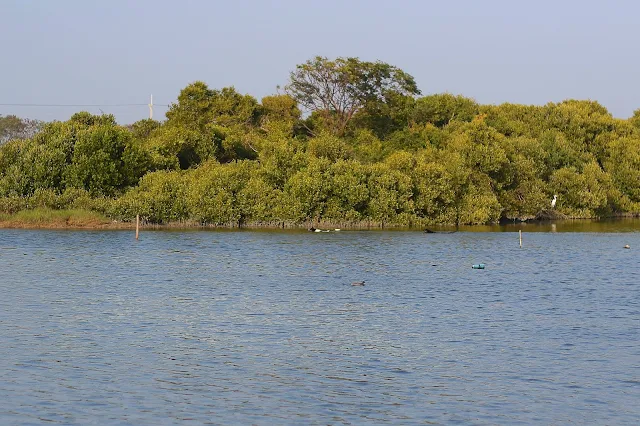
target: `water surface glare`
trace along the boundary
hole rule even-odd
[[[418,232],[247,232],[169,231],[144,232],[136,243],[131,231],[48,231],[0,230],[0,424],[120,425],[221,424],[640,424],[640,232],[606,233],[524,233],[524,246],[519,249],[517,232],[426,234]],[[485,270],[471,269],[473,263],[485,263]],[[367,280],[364,287],[350,286],[358,280]]]

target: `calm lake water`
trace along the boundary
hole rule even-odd
[[[321,233],[257,231],[143,231],[137,243],[131,231],[52,231],[0,230],[0,424],[155,425],[182,424],[640,424],[640,222],[628,221],[594,227],[595,233],[576,225],[515,226],[489,229],[515,232],[461,232],[445,235],[416,232],[370,231]],[[473,270],[471,264],[485,262],[486,270]],[[517,229],[523,229],[523,248],[519,247]],[[365,287],[351,287],[355,280],[366,280]]]

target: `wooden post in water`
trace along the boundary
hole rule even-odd
[[[137,241],[139,238],[139,215],[136,215],[136,228],[135,237]]]
[[[519,230],[519,239],[520,247],[522,247],[522,232],[523,231]]]

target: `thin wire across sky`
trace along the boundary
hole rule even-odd
[[[23,103],[0,103],[0,106],[30,107],[132,107],[147,106],[150,105],[145,103],[125,104],[45,104]],[[153,106],[167,107],[170,105],[164,104],[155,104],[154,102]]]

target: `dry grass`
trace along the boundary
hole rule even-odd
[[[92,211],[76,209],[68,210],[57,210],[46,208],[39,208],[30,210],[23,210],[13,214],[0,213],[0,228],[7,228],[76,229],[135,229],[135,218],[131,221],[114,221],[98,213]],[[221,229],[287,229],[291,230],[315,228],[327,230],[332,230],[338,228],[346,230],[409,228],[422,228],[424,224],[418,223],[403,225],[385,224],[376,221],[342,222],[320,221],[298,223],[285,221],[263,222],[251,222],[245,223],[240,226],[237,222],[213,225],[194,221],[184,221],[161,224],[154,224],[141,220],[141,229],[191,229],[195,228],[210,229],[214,228]]]
[[[85,210],[55,210],[43,208],[20,211],[12,215],[4,214],[0,214],[0,227],[5,228],[45,228],[49,229],[70,228],[111,228],[118,227],[127,228],[131,226],[130,224],[120,223],[115,223],[106,217],[98,213]]]

